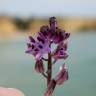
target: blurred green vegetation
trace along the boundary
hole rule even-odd
[[[14,33],[21,33],[19,32],[26,33],[34,33],[39,31],[41,26],[44,25],[46,25],[47,24],[48,26],[48,18],[39,18],[31,17],[31,16],[26,18],[22,17],[18,17],[4,16],[0,16],[0,37],[9,35],[9,36],[13,34]],[[89,30],[94,30],[95,33],[96,27],[96,19],[94,18],[82,18],[78,17],[74,18],[74,17],[72,18],[68,17],[64,16],[66,17],[57,17],[59,27],[65,29],[66,31],[73,32],[88,32],[88,30],[91,31]]]
[[[14,19],[14,23],[20,30],[27,30],[28,29],[30,24],[32,23],[34,19],[33,18],[25,19],[27,20],[20,18],[14,18],[13,21]],[[22,31],[24,32],[26,31]]]

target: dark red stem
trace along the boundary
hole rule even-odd
[[[52,73],[52,62],[51,58],[52,60],[51,56],[51,52],[49,52],[48,55],[48,64],[47,75],[48,73],[47,82],[47,87],[49,83],[51,81]]]

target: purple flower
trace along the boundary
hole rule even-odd
[[[56,60],[61,59],[66,59],[68,56],[67,52],[66,54],[67,47],[67,43],[62,42],[60,43],[59,43],[56,49],[56,51],[55,49],[52,53],[52,57]]]
[[[29,36],[29,39],[31,41],[27,44],[28,48],[26,52],[27,53],[31,54],[35,56],[36,60],[39,59],[41,59],[42,58],[44,54],[48,53],[50,50],[50,45],[49,47],[50,43],[50,39],[49,41],[48,36],[47,34],[49,29],[48,26],[42,26],[40,30],[41,31],[37,33],[35,37],[35,39],[31,36]]]
[[[38,60],[42,58],[44,54],[48,53],[50,50],[49,44],[49,40],[46,38],[44,36],[41,32],[39,32],[35,35],[37,35],[35,40],[32,36],[29,36],[30,41],[31,42],[27,43],[28,50],[27,48],[26,54],[27,53],[31,54],[35,56],[36,60],[38,59]]]
[[[57,44],[69,38],[70,34],[71,33],[65,33],[65,31],[60,29],[58,29],[58,26],[55,31],[51,30],[50,31],[50,36],[49,36],[52,41],[56,44]]]
[[[39,73],[40,73],[46,78],[47,82],[47,88],[45,93],[44,96],[52,96],[52,94],[56,86],[56,84],[60,85],[64,83],[67,79],[68,81],[68,71],[66,67],[65,68],[65,64],[61,65],[58,73],[54,79],[52,79],[52,68],[53,70],[52,66],[54,62],[55,63],[58,59],[64,59],[64,60],[68,57],[67,50],[67,46],[68,48],[67,42],[66,42],[70,35],[70,33],[66,32],[66,31],[59,28],[57,22],[56,18],[55,17],[51,17],[49,20],[49,26],[46,25],[42,26],[41,27],[38,33],[36,33],[35,37],[29,36],[29,42],[27,44],[27,48],[26,53],[31,54],[35,57],[36,61],[35,66],[35,70]],[[51,51],[51,45],[54,44],[52,43],[57,44],[57,48],[53,51],[52,49]],[[43,60],[47,62],[47,66],[46,70],[44,69]],[[44,55],[47,54],[47,58],[44,58]],[[52,63],[53,58],[54,60]]]
[[[45,93],[44,96],[52,96],[52,94],[56,86],[56,82],[53,78],[53,80],[51,80],[49,84]]]
[[[68,70],[65,65],[64,63],[63,65],[61,65],[58,73],[56,77],[55,78],[56,84],[60,85],[64,83],[64,81],[68,80]]]
[[[70,33],[65,32],[65,30],[59,29],[57,25],[57,21],[55,17],[51,17],[49,20],[49,22],[50,28],[48,33],[50,33],[48,35],[51,40],[55,43],[56,43],[56,44],[61,42],[66,39],[69,38],[70,34]]]
[[[34,38],[31,36],[29,36],[29,40],[30,40],[28,44],[27,43],[28,48],[26,52],[27,53],[31,54],[35,56],[36,60],[39,59],[40,59],[44,56],[43,55],[51,51],[50,46],[51,42],[56,43],[54,44],[58,44],[60,45],[59,43],[63,42],[63,40],[67,39],[70,35],[70,34],[65,32],[65,31],[58,28],[57,25],[57,21],[55,17],[51,17],[49,21],[50,27],[50,28],[47,26],[41,26],[40,30],[41,31],[36,34],[35,38]],[[55,59],[60,58],[66,58],[68,57],[67,53],[65,53],[62,49],[61,51],[56,53],[59,53],[55,55],[54,58],[57,58]]]
[[[44,72],[44,68],[43,61],[41,60],[37,60],[35,64],[35,70],[39,73],[43,73]]]

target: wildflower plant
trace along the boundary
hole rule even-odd
[[[57,84],[58,85],[62,85],[67,79],[68,81],[68,70],[65,65],[65,63],[60,66],[59,71],[55,77],[53,79],[52,76],[52,71],[53,71],[52,67],[56,62],[57,60],[61,59],[65,60],[68,56],[67,52],[68,42],[67,42],[70,35],[70,33],[68,33],[64,30],[60,29],[57,24],[57,21],[55,17],[51,17],[50,19],[49,17],[49,26],[46,25],[42,26],[41,26],[40,30],[36,35],[35,37],[29,36],[29,42],[27,44],[28,50],[27,48],[26,53],[31,54],[35,57],[36,62],[35,64],[35,68],[36,72],[40,73],[46,78],[47,82],[47,86],[46,90],[44,94],[44,96],[52,96],[54,90]],[[47,63],[47,70],[45,70],[44,66],[44,62],[42,61],[46,61]],[[52,50],[52,44],[56,44],[57,45],[56,49]],[[48,54],[48,57],[46,58],[43,57],[45,56],[43,55]]]

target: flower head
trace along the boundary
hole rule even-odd
[[[50,27],[46,26],[48,25],[41,26],[40,30],[41,31],[37,33],[35,38],[34,38],[31,36],[29,36],[29,41],[30,39],[29,43],[27,43],[28,48],[26,52],[27,53],[34,55],[36,59],[41,59],[43,56],[45,54],[49,52],[50,52],[51,49],[50,48],[51,41],[52,42],[56,44],[57,44],[61,45],[58,43],[60,43],[67,39],[68,37],[69,39],[70,34],[59,28],[58,29],[57,22],[57,21],[55,17],[51,17],[49,20]],[[62,50],[58,53],[57,51],[58,55],[56,56],[55,54],[55,58],[59,58],[60,55],[60,58],[67,58],[68,55],[63,51]]]
[[[28,48],[26,52],[27,53],[31,54],[35,56],[36,60],[39,59],[41,59],[42,58],[44,54],[48,53],[50,50],[49,44],[49,40],[48,39],[44,37],[43,33],[39,32],[38,31],[36,38],[35,39],[31,36],[28,38],[31,39],[29,43],[27,43]]]

